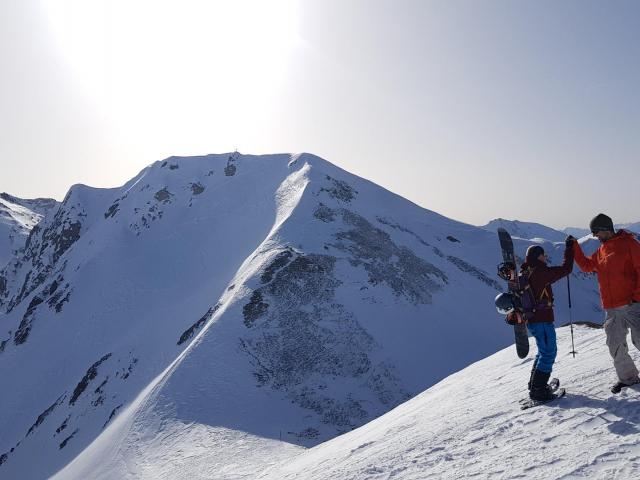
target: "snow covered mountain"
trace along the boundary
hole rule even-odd
[[[5,193],[0,193],[0,268],[2,267],[23,248],[26,240],[31,230],[42,218],[46,213],[55,208],[59,203],[52,199],[20,199]]]
[[[494,311],[493,298],[504,287],[495,274],[500,255],[496,234],[442,217],[309,154],[253,156],[234,154],[169,159],[154,163],[122,187],[102,190],[76,184],[58,209],[52,210],[31,231],[23,250],[0,271],[0,432],[0,478],[9,478],[97,478],[253,478],[269,466],[369,422],[456,371],[512,343],[513,332]],[[574,273],[572,287],[574,319],[602,321],[594,276]],[[565,288],[556,288],[558,323],[568,320]],[[557,263],[564,246],[541,241]],[[516,250],[522,255],[530,241],[516,240]]]
[[[47,198],[25,199],[16,197],[5,192],[0,193],[0,201],[23,207],[39,215],[43,216],[60,205],[55,199]]]
[[[632,232],[636,234],[636,235],[640,234],[640,222],[634,222],[632,223],[628,223],[616,224],[615,227],[617,229],[624,229]]]
[[[588,228],[576,227],[568,227],[561,230],[567,235],[572,235],[577,238],[581,238],[585,236],[590,235],[590,231]]]
[[[500,218],[491,221],[480,228],[493,232],[497,232],[498,228],[505,228],[514,237],[525,239],[543,239],[552,242],[557,242],[564,241],[567,236],[566,232],[562,232],[540,224],[532,222],[524,222],[517,220],[507,220]]]
[[[501,479],[527,478],[543,480],[577,478],[610,479],[636,479],[640,470],[640,413],[637,408],[638,388],[627,390],[616,396],[610,395],[609,386],[616,380],[602,329],[575,327],[577,357],[569,355],[571,344],[569,327],[558,329],[559,356],[553,372],[567,389],[567,395],[553,403],[522,411],[517,400],[526,396],[526,384],[531,366],[531,359],[518,360],[510,348],[503,350],[458,372],[383,416],[356,430],[311,449],[258,476],[261,480],[326,480],[338,478],[347,480],[399,478],[406,480],[474,478]],[[634,348],[631,356],[639,363],[640,356]]]
[[[590,230],[587,228],[572,227],[568,227],[562,230],[568,235],[572,235],[578,238],[590,235]],[[640,222],[636,222],[632,223],[628,223],[614,224],[614,229],[624,229],[632,232],[636,234],[636,235],[640,234]]]

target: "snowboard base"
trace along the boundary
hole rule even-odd
[[[528,331],[526,323],[519,323],[514,325],[515,343],[518,357],[522,359],[526,358],[529,352],[529,344]]]

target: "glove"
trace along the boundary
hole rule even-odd
[[[565,242],[565,246],[568,248],[572,248],[574,243],[577,240],[571,235],[570,235],[566,238]]]

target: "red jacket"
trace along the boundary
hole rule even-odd
[[[575,241],[575,261],[583,272],[596,272],[597,274],[602,304],[605,309],[617,308],[629,304],[633,301],[640,301],[640,244],[635,239],[633,235],[621,229],[613,238],[605,242],[591,256],[585,256],[579,244]]]

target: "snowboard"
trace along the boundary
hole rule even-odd
[[[503,258],[503,262],[499,267],[502,278],[507,279],[508,288],[509,292],[516,293],[518,289],[518,269],[514,251],[513,242],[509,233],[503,228],[498,228],[498,235]],[[529,344],[528,333],[526,323],[519,314],[518,317],[519,321],[513,326],[514,332],[516,349],[518,357],[522,359],[527,357],[529,350]]]
[[[554,393],[554,397],[548,400],[543,401],[530,399],[524,399],[520,401],[521,406],[521,410],[525,410],[536,406],[543,405],[547,404],[556,400],[566,395],[566,391],[564,388],[560,388]]]

